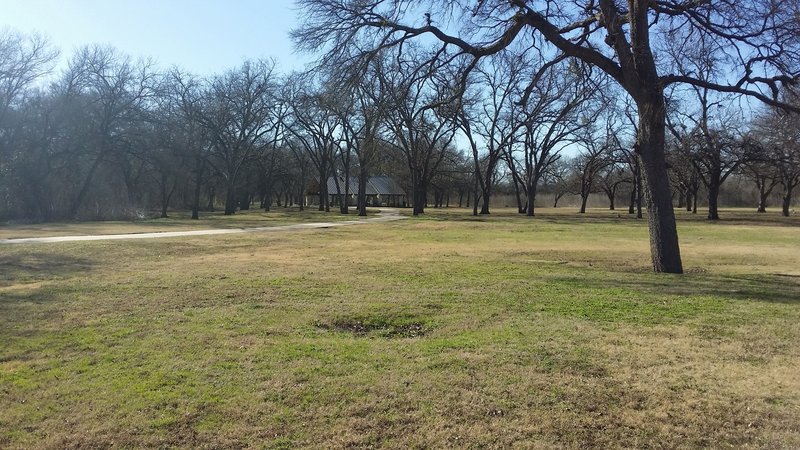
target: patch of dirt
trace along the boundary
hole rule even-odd
[[[320,329],[348,333],[358,337],[362,337],[377,336],[389,339],[396,338],[412,338],[421,337],[427,334],[431,329],[423,323],[418,321],[411,321],[403,319],[394,319],[382,317],[339,317],[329,321],[317,321],[313,324]]]

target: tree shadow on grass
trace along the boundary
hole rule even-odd
[[[619,273],[618,276],[605,278],[573,277],[560,277],[558,281],[588,288],[620,288],[652,294],[680,296],[711,296],[727,299],[798,305],[800,301],[800,276],[784,274],[756,274],[734,275],[696,274],[672,275],[662,274],[658,275],[629,273],[625,274]]]
[[[91,269],[94,263],[88,259],[64,255],[37,253],[23,253],[21,254],[0,254],[0,287],[5,287],[23,283],[42,281],[63,277],[85,272]]]
[[[639,224],[643,227],[647,227],[647,216],[640,219],[626,209],[610,210],[599,210],[595,209],[583,214],[578,213],[577,208],[564,207],[557,210],[549,209],[532,217],[505,210],[486,215],[473,216],[468,212],[460,210],[450,211],[433,209],[419,217],[426,220],[457,222],[486,222],[516,220],[527,220],[555,224],[569,224],[574,225],[582,223],[601,224],[617,224],[622,223]],[[678,223],[707,224],[726,226],[773,226],[800,227],[800,220],[797,216],[783,217],[778,213],[759,214],[754,212],[722,210],[720,220],[709,221],[704,213],[692,214],[676,211],[676,216]]]

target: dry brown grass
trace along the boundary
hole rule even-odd
[[[0,290],[0,446],[15,448],[179,447],[184,448],[690,448],[726,447],[798,448],[800,438],[800,278],[789,276],[798,266],[800,228],[794,226],[680,223],[688,274],[681,277],[649,274],[645,224],[595,211],[588,218],[544,213],[532,221],[502,213],[477,221],[455,212],[434,212],[424,219],[330,230],[141,241],[124,241],[15,246],[0,255],[3,284]],[[426,333],[411,338],[385,331],[410,323],[422,325]],[[347,321],[378,324],[363,333],[329,326]]]

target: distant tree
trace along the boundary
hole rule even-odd
[[[743,167],[745,176],[754,182],[758,191],[758,200],[757,213],[765,213],[768,205],[768,199],[773,191],[780,183],[781,179],[780,168],[781,164],[780,162],[782,155],[777,154],[774,148],[759,141],[756,136],[747,136],[743,145],[749,146],[751,156],[747,162],[745,162]],[[759,130],[760,133],[767,130]]]
[[[270,144],[270,133],[279,125],[269,119],[276,102],[276,93],[275,64],[271,61],[259,60],[257,61],[245,61],[240,67],[228,71],[211,79],[203,93],[202,107],[198,116],[210,138],[212,151],[209,160],[225,180],[225,215],[234,215],[238,201],[236,194],[236,188],[239,174],[243,166],[256,154]]]
[[[738,172],[741,166],[751,159],[750,148],[744,145],[740,137],[733,135],[731,131],[722,129],[714,129],[704,126],[700,126],[685,134],[679,134],[681,150],[694,167],[699,179],[705,187],[708,194],[708,220],[719,220],[718,205],[719,193],[722,185],[730,176]]]
[[[578,180],[575,192],[581,199],[579,213],[585,213],[589,195],[599,189],[598,182],[601,172],[614,162],[613,155],[616,149],[617,142],[614,138],[615,130],[614,116],[609,114],[605,118],[605,126],[601,128],[595,123],[586,125],[581,131],[582,136],[579,144],[582,148],[581,152],[572,160],[573,168]]]
[[[135,62],[130,58],[109,47],[90,46],[79,49],[74,55],[60,82],[59,88],[64,99],[64,106],[70,109],[69,118],[76,162],[84,160],[86,169],[81,170],[82,179],[78,179],[77,192],[73,198],[68,213],[71,218],[78,215],[92,189],[95,176],[103,163],[115,152],[123,151],[135,137],[136,126],[147,120],[147,111],[156,93],[158,79],[150,61]]]
[[[760,134],[769,155],[777,169],[777,177],[782,187],[782,215],[789,217],[794,191],[800,184],[800,114],[773,107],[766,110],[756,121],[756,129]],[[800,94],[789,91],[783,93],[786,101],[796,105],[800,105]]]
[[[25,97],[28,88],[38,79],[51,71],[59,53],[44,36],[35,33],[27,35],[8,29],[0,29],[0,132],[1,134],[9,111]]]
[[[173,113],[168,120],[176,122],[172,125],[178,127],[183,138],[184,146],[182,150],[184,155],[190,162],[193,184],[191,206],[192,213],[191,218],[195,220],[199,220],[200,200],[206,179],[210,177],[211,170],[209,159],[212,149],[211,135],[209,128],[210,123],[205,120],[204,112],[203,81],[197,77],[174,68],[165,74],[161,90],[162,102],[167,102]]]
[[[357,161],[358,175],[357,209],[359,216],[367,216],[367,183],[380,149],[379,141],[385,113],[387,97],[383,90],[385,86],[380,80],[379,75],[381,60],[371,59],[362,64],[359,60],[353,64],[328,68],[332,74],[330,84],[341,79],[341,89],[338,106],[335,110],[342,123],[342,137],[346,151],[355,153]],[[349,153],[340,153],[343,160],[349,158]],[[349,177],[349,169],[345,173]],[[349,179],[345,184],[349,186]]]
[[[543,187],[553,194],[553,208],[557,208],[560,200],[565,195],[569,193],[572,189],[574,175],[573,170],[573,165],[571,160],[562,158],[550,165],[543,178]]]
[[[609,203],[609,210],[615,210],[616,206],[616,199],[619,187],[624,184],[631,183],[632,181],[630,174],[626,172],[621,160],[612,156],[609,160],[608,165],[600,171],[598,179],[598,185],[600,189],[607,196]]]
[[[449,147],[455,136],[457,107],[456,103],[462,87],[458,81],[444,73],[432,73],[421,62],[428,57],[417,53],[416,58],[411,57],[391,59],[386,58],[383,68],[378,74],[382,87],[387,96],[385,121],[387,125],[389,139],[403,155],[411,178],[413,215],[424,213],[431,181],[448,152]]]
[[[701,185],[700,177],[697,170],[678,143],[673,140],[667,150],[667,159],[669,166],[669,175],[673,181],[674,186],[683,193],[686,209],[694,214],[697,213],[698,196],[700,191]]]
[[[470,145],[474,176],[482,200],[480,214],[489,214],[493,182],[497,177],[498,164],[510,150],[523,123],[517,116],[521,108],[519,103],[522,97],[526,78],[525,69],[526,62],[522,55],[509,53],[493,55],[475,69],[475,75],[468,90],[468,96],[464,96],[459,103],[460,108],[457,115],[457,123]],[[475,204],[474,213],[479,213]],[[478,198],[477,191],[474,198]]]
[[[561,158],[561,152],[564,147],[579,141],[584,130],[590,122],[596,119],[600,111],[597,104],[591,104],[599,88],[597,80],[592,78],[591,72],[574,61],[556,62],[542,65],[533,77],[522,100],[524,108],[520,118],[523,123],[522,153],[523,161],[520,165],[524,170],[524,183],[527,200],[527,216],[535,216],[535,202],[539,184],[550,166]]]
[[[330,107],[331,103],[326,97],[335,93],[325,91],[325,86],[315,86],[315,80],[305,75],[295,74],[288,79],[284,86],[282,97],[282,102],[289,105],[290,111],[285,120],[285,125],[292,138],[306,153],[317,171],[317,176],[319,184],[319,211],[330,211],[330,202],[327,181],[328,177],[334,174],[335,158],[339,149],[342,120],[341,116]]]

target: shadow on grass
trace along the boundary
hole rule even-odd
[[[758,274],[735,275],[686,274],[678,276],[661,274],[656,276],[633,273],[619,273],[615,278],[604,278],[559,277],[553,280],[572,284],[579,287],[608,289],[613,288],[620,288],[652,294],[680,296],[711,296],[725,299],[790,304],[800,304],[800,277],[781,274],[757,275]]]
[[[93,262],[88,259],[64,255],[44,254],[6,254],[0,256],[0,287],[14,285],[19,283],[40,281],[72,275],[90,270],[93,266]]]
[[[418,218],[437,221],[462,222],[484,222],[510,220],[528,220],[559,224],[578,224],[582,223],[603,224],[617,224],[621,222],[640,223],[647,226],[647,214],[643,219],[638,219],[635,214],[629,213],[627,209],[608,210],[592,209],[581,215],[576,208],[565,207],[556,209],[546,208],[541,212],[532,217],[506,209],[494,212],[488,215],[473,216],[470,211],[463,209],[429,209]],[[800,227],[800,220],[797,216],[783,217],[777,212],[762,214],[742,210],[720,211],[721,219],[716,221],[709,221],[705,213],[691,214],[676,209],[676,217],[679,223],[692,223],[699,224],[704,223],[716,225],[733,226],[739,225],[754,226],[758,225]]]

